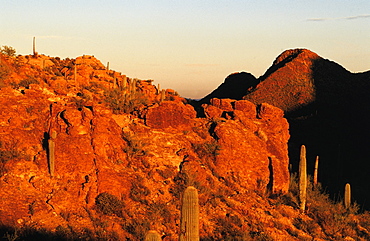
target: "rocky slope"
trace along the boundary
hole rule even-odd
[[[246,73],[237,73],[227,77],[244,81],[243,86],[236,82],[226,85],[227,81],[216,90],[202,100],[201,103],[207,103],[209,99],[216,97],[226,89],[240,87],[245,92],[241,98],[239,93],[228,98],[249,100],[255,104],[268,103],[283,109],[290,125],[291,138],[289,142],[289,151],[293,170],[297,170],[298,151],[301,144],[308,145],[309,154],[309,168],[312,174],[314,160],[316,155],[320,155],[320,179],[324,185],[329,188],[331,194],[335,196],[342,191],[345,183],[350,182],[355,188],[353,195],[358,202],[368,208],[370,197],[368,190],[370,179],[366,172],[370,167],[367,158],[366,147],[370,145],[369,137],[370,129],[368,123],[370,119],[370,72],[358,73],[351,73],[339,65],[316,54],[306,49],[295,49],[286,51],[276,58],[272,65],[265,74],[257,79],[253,77],[245,78]]]
[[[361,240],[369,239],[369,214],[354,215],[355,210],[345,210],[341,204],[332,204],[317,188],[309,189],[306,213],[298,211],[295,179],[290,178],[288,152],[289,127],[282,110],[267,103],[254,104],[248,100],[240,100],[243,92],[237,92],[237,100],[230,99],[238,88],[228,92],[218,91],[219,98],[209,98],[198,110],[202,110],[204,117],[199,119],[194,108],[172,90],[161,90],[151,84],[152,80],[140,80],[131,78],[106,68],[94,56],[82,56],[75,59],[60,59],[42,55],[10,57],[0,54],[0,230],[6,240],[141,240],[149,229],[158,230],[164,240],[177,240],[179,233],[180,200],[183,190],[190,185],[195,186],[199,192],[201,240],[352,240],[351,237]],[[233,74],[223,86],[233,86],[241,76],[253,82],[243,83],[244,88],[251,91],[257,82],[250,74]],[[284,57],[276,63],[279,67],[289,64]],[[270,68],[268,76],[272,76],[273,72]],[[283,108],[279,103],[272,103]]]
[[[1,160],[0,195],[0,221],[3,227],[24,227],[47,231],[52,233],[71,232],[85,233],[89,230],[102,235],[114,234],[115,238],[137,240],[149,229],[155,229],[161,232],[166,240],[177,240],[179,220],[179,199],[184,188],[191,184],[199,190],[201,206],[201,237],[221,236],[222,220],[232,217],[240,221],[234,232],[242,232],[246,226],[245,213],[254,210],[252,216],[261,215],[268,201],[261,198],[257,193],[284,194],[288,192],[289,182],[287,142],[289,137],[287,122],[278,108],[264,103],[259,109],[249,101],[217,100],[206,106],[209,118],[196,118],[196,111],[172,90],[160,91],[148,81],[132,79],[106,68],[92,55],[63,60],[42,55],[9,57],[1,54],[0,127],[0,156]],[[270,235],[280,237],[290,237],[289,232],[271,228]],[[262,232],[254,225],[250,232]],[[257,225],[258,219],[252,222]]]
[[[200,240],[313,240],[365,240],[370,238],[369,214],[355,215],[355,206],[348,211],[340,204],[334,204],[316,188],[309,187],[306,213],[298,211],[297,188],[294,176],[290,177],[288,151],[289,127],[282,110],[266,103],[256,105],[247,100],[235,100],[227,98],[233,91],[220,98],[213,98],[201,106],[205,117],[199,118],[194,108],[172,90],[161,90],[153,85],[151,80],[134,79],[108,69],[92,56],[82,56],[75,59],[60,59],[42,55],[10,57],[0,53],[0,231],[6,240],[142,240],[146,232],[151,229],[157,230],[164,240],[177,240],[180,232],[180,198],[186,186],[195,186],[199,193],[200,217]]]

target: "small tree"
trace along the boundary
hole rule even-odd
[[[5,55],[13,57],[14,55],[15,57],[16,50],[10,46],[3,46],[0,48],[0,52]]]

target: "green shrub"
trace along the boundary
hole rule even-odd
[[[141,106],[146,105],[150,102],[149,101],[146,96],[142,92],[138,91],[134,92],[130,92],[128,93],[119,89],[114,89],[110,90],[106,90],[104,96],[105,94],[105,102],[108,104],[115,114],[127,113],[131,113],[135,110],[136,110]]]
[[[4,80],[9,76],[10,72],[10,71],[7,66],[3,65],[0,64],[0,88],[5,87],[5,83]]]
[[[208,156],[215,156],[219,155],[219,152],[221,149],[220,145],[218,144],[216,140],[212,140],[212,141],[199,144],[193,144],[193,147],[195,151],[201,159],[202,158]]]
[[[85,93],[83,92],[79,92],[76,97],[73,97],[71,98],[71,102],[75,104],[78,109],[80,109],[84,107],[85,106],[87,106],[87,104],[91,99],[91,97]]]
[[[124,203],[119,199],[115,196],[106,192],[99,194],[96,198],[96,207],[98,211],[106,215],[115,215],[119,217],[120,217],[124,216],[122,212],[124,207]]]
[[[151,194],[150,190],[146,186],[141,183],[143,179],[139,178],[138,177],[137,181],[133,182],[130,190],[130,198],[135,201],[145,204],[149,203],[148,202],[146,199],[147,196]]]
[[[312,184],[312,178],[308,177],[307,196],[307,208],[306,213],[313,221],[304,220],[299,218],[294,220],[293,224],[299,229],[310,233],[311,236],[316,237],[322,237],[320,230],[330,239],[337,240],[349,236],[356,239],[356,235],[362,238],[363,234],[355,229],[357,225],[355,220],[353,219],[353,215],[357,213],[359,208],[357,204],[352,205],[348,211],[344,206],[342,200],[337,201],[337,202],[330,199],[328,194],[323,191],[320,185],[314,188]],[[292,175],[290,188],[291,198],[286,204],[291,205],[294,201],[294,207],[298,208],[298,192],[297,175]],[[292,196],[296,196],[293,199]]]
[[[5,55],[12,57],[15,56],[16,50],[10,46],[3,46],[0,48],[0,52]]]
[[[32,77],[29,77],[29,78],[21,80],[18,84],[14,83],[12,83],[13,88],[16,88],[23,87],[27,89],[28,89],[31,84],[39,84],[39,81],[36,79]]]
[[[5,164],[9,161],[18,158],[24,157],[24,156],[19,150],[18,152],[17,145],[19,145],[15,142],[16,143],[5,143],[1,141],[0,142],[0,177],[4,175],[7,171],[5,167]]]
[[[127,146],[124,147],[123,150],[127,155],[129,160],[133,160],[132,159],[137,157],[144,156],[147,154],[144,148],[147,144],[138,138],[128,132],[123,132],[122,134],[122,138],[127,142]]]
[[[150,229],[150,224],[148,220],[144,219],[133,219],[129,220],[125,220],[125,222],[121,224],[122,228],[135,237],[135,240],[142,240],[144,239],[146,234]]]
[[[157,202],[150,203],[148,206],[147,212],[148,220],[156,222],[158,219],[163,219],[164,223],[169,223],[173,221],[173,216],[170,211],[167,204],[165,202],[161,202],[155,201]]]

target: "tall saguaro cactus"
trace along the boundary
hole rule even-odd
[[[182,199],[181,215],[180,232],[180,241],[199,241],[199,211],[198,192],[196,188],[192,186],[188,186],[184,192]]]
[[[307,179],[306,160],[306,148],[303,144],[301,147],[300,153],[299,172],[299,206],[302,211],[306,210],[305,209],[306,204],[307,186]]]
[[[351,188],[349,183],[348,182],[345,186],[344,200],[344,204],[346,209],[349,209],[351,205]]]
[[[74,66],[74,81],[76,84],[77,80],[77,63],[75,63]]]
[[[165,99],[166,91],[163,89],[162,91],[161,89],[161,93],[160,102],[163,102]]]
[[[33,37],[33,56],[36,57],[37,56],[36,47],[36,39],[37,38]]]
[[[319,160],[319,156],[317,156],[316,159],[315,163],[314,172],[313,183],[314,187],[316,187],[318,183],[318,168]]]
[[[48,144],[48,158],[49,172],[52,177],[54,176],[55,164],[55,144],[54,140],[56,139],[57,133],[56,131],[52,131],[49,135]]]
[[[160,235],[157,231],[153,230],[149,230],[146,235],[145,237],[145,241],[160,241],[162,240]]]

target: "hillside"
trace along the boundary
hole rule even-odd
[[[245,79],[245,73],[232,74],[233,79],[244,79],[245,85],[249,88],[244,88],[236,82],[230,83],[226,86],[227,80],[216,90],[199,102],[206,103],[210,99],[216,97],[226,89],[240,87],[244,92],[243,96],[229,96],[228,98],[242,99],[250,101],[257,105],[263,103],[268,103],[282,109],[290,125],[289,153],[293,170],[297,171],[297,163],[300,144],[304,144],[309,147],[309,166],[312,174],[315,157],[320,156],[320,167],[323,171],[319,175],[323,186],[327,187],[333,198],[342,196],[343,186],[348,182],[355,186],[354,197],[361,205],[369,209],[370,195],[368,191],[370,178],[366,170],[370,168],[367,158],[367,148],[370,144],[369,137],[370,129],[368,124],[370,120],[370,112],[368,107],[370,103],[370,71],[362,73],[351,73],[335,62],[325,59],[307,49],[296,49],[285,51],[279,55],[265,74],[255,80],[253,78]]]
[[[333,203],[317,188],[308,187],[307,211],[303,212],[298,208],[296,179],[289,172],[288,144],[289,136],[289,126],[282,110],[266,103],[256,105],[247,100],[213,99],[203,106],[205,118],[198,117],[194,108],[172,90],[160,90],[149,80],[138,80],[108,69],[94,56],[82,56],[75,59],[62,59],[43,55],[9,56],[0,53],[0,225],[5,240],[142,240],[149,229],[157,230],[164,240],[177,240],[180,232],[180,202],[183,191],[188,186],[193,186],[199,191],[200,221],[200,240],[312,240],[369,239],[369,213],[356,214],[356,205],[347,211],[341,203]]]

